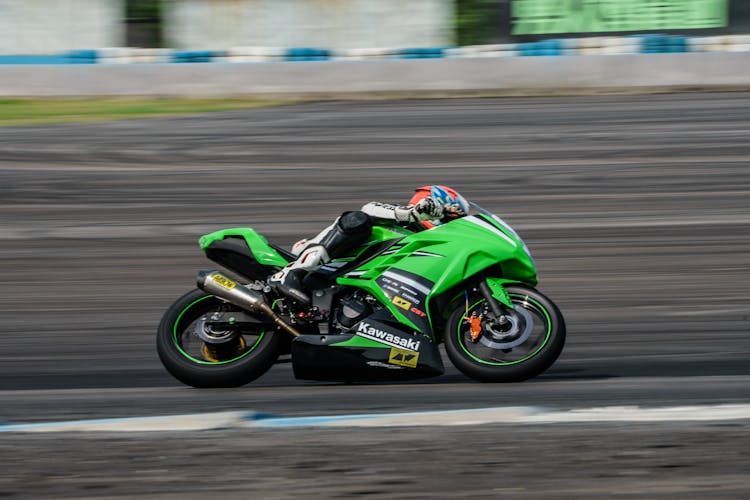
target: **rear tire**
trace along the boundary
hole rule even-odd
[[[221,387],[237,387],[247,384],[265,373],[273,365],[279,354],[283,339],[281,334],[259,324],[257,330],[237,332],[234,344],[222,344],[222,350],[217,352],[212,345],[206,345],[197,335],[195,331],[204,315],[217,311],[230,311],[239,309],[201,290],[197,289],[182,296],[165,312],[157,331],[157,350],[161,361],[169,373],[183,383],[198,388]]]
[[[520,382],[541,374],[553,364],[563,350],[566,333],[564,320],[559,310],[550,299],[531,287],[515,285],[505,287],[515,307],[507,329],[508,337],[493,337],[483,324],[483,333],[476,341],[471,340],[470,325],[463,319],[474,312],[486,314],[486,300],[480,296],[469,297],[469,308],[464,304],[459,305],[450,316],[445,334],[445,345],[448,356],[457,369],[469,377],[482,382]]]

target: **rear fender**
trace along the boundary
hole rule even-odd
[[[228,237],[240,237],[244,239],[253,256],[260,264],[268,266],[285,266],[288,262],[279,252],[270,245],[264,237],[251,228],[230,228],[211,233],[203,236],[199,240],[199,244],[204,251],[215,241],[223,240]]]
[[[270,245],[264,237],[250,228],[230,228],[211,233],[203,236],[199,240],[199,245],[208,258],[234,272],[251,279],[263,279],[275,270],[286,265],[288,261],[282,254]]]

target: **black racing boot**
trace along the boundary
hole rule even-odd
[[[311,299],[309,295],[304,289],[302,284],[302,280],[308,272],[319,268],[322,263],[328,261],[328,255],[325,248],[320,245],[315,245],[307,248],[295,261],[290,263],[283,269],[269,278],[268,283],[273,286],[282,294],[304,305],[311,305]]]
[[[274,287],[280,293],[306,306],[311,304],[311,300],[310,295],[303,289],[302,280],[306,275],[308,271],[304,269],[298,268],[288,270],[280,280],[275,279],[276,275],[272,276],[269,280],[269,284]]]

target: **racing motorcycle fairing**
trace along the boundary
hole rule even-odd
[[[350,382],[372,380],[405,380],[437,376],[444,373],[444,367],[436,344],[428,336],[411,334],[401,329],[386,310],[382,309],[357,323],[349,332],[342,334],[314,335],[303,335],[293,340],[291,346],[294,374],[297,379],[340,381]]]
[[[429,230],[407,235],[371,259],[337,279],[338,284],[362,288],[379,300],[401,323],[435,339],[439,331],[435,324],[442,325],[440,309],[450,310],[446,306],[456,299],[456,290],[468,282],[473,282],[486,274],[496,278],[489,283],[494,297],[510,307],[510,299],[500,290],[505,283],[523,283],[533,287],[537,281],[534,262],[521,238],[498,218],[481,214],[455,220]],[[437,308],[438,303],[445,307]]]

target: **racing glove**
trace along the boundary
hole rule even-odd
[[[375,202],[371,202],[362,207],[362,211],[369,215],[378,223],[385,223],[392,222],[405,225],[419,221],[440,219],[443,214],[442,206],[433,199],[428,197],[421,200],[414,205],[404,206]]]
[[[434,200],[432,197],[425,197],[417,202],[412,209],[415,213],[418,220],[438,220],[442,218],[444,214],[444,209],[442,205]]]

